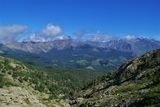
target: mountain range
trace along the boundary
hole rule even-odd
[[[143,54],[147,51],[153,50],[154,49],[159,48],[160,44],[160,41],[152,39],[140,37],[128,38],[114,39],[102,41],[90,40],[81,40],[79,41],[68,37],[68,38],[61,39],[57,39],[52,41],[40,42],[30,41],[18,42],[10,43],[6,44],[6,46],[12,49],[16,49],[26,51],[24,52],[35,53],[46,53],[53,49],[54,48],[60,50],[62,50],[66,48],[76,48],[85,45],[89,45],[95,48],[104,48],[113,49],[121,51],[128,51],[132,52],[137,55],[142,54]]]
[[[39,65],[48,68],[64,68],[81,69],[85,69],[95,71],[101,71],[114,70],[118,68],[122,63],[137,56],[141,55],[148,51],[160,48],[160,41],[157,41],[153,39],[141,38],[129,38],[117,39],[105,41],[101,41],[89,40],[81,41],[75,40],[71,38],[67,38],[63,39],[57,39],[53,41],[43,42],[28,41],[20,42],[9,43],[5,44],[1,44],[0,49],[0,53],[1,55],[19,59],[31,64]]]
[[[160,77],[159,79],[160,71],[160,49],[158,49],[147,53],[141,56],[127,62],[121,65],[117,71],[107,72],[104,74],[98,76],[97,72],[83,71],[68,70],[52,69],[47,69],[32,65],[29,65],[20,61],[13,59],[0,56],[0,106],[5,107],[112,107],[110,106],[119,107],[160,107]]]

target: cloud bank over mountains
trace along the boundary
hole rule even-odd
[[[25,38],[20,41],[31,41],[40,42],[51,41],[57,38],[62,36],[63,34],[63,32],[60,26],[55,25],[51,24],[48,24],[47,26],[40,31],[35,33],[28,34],[26,37],[27,38]]]
[[[49,24],[46,26],[47,27],[42,30],[42,35],[49,36],[58,36],[62,31],[62,29],[58,26],[51,24]]]
[[[4,43],[7,42],[12,42],[16,41],[17,36],[19,36],[19,35],[24,33],[27,29],[27,26],[21,25],[10,25],[6,26],[0,26],[0,42]]]
[[[99,32],[91,34],[85,30],[80,30],[75,32],[71,35],[65,34],[60,26],[52,24],[48,24],[47,26],[40,30],[41,31],[31,33],[26,25],[12,25],[0,26],[0,43],[8,43],[15,42],[20,41],[18,42],[25,41],[43,42],[50,41],[52,41],[56,39],[71,39],[71,38],[75,40],[81,41],[82,40],[96,41],[100,42],[104,42],[116,39],[120,39],[113,36],[109,35],[105,33]],[[129,35],[122,37],[125,39],[130,40],[138,38],[140,36]]]

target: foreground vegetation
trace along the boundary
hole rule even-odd
[[[94,72],[78,70],[77,71],[69,69],[52,69],[42,68],[38,66],[29,65],[19,61],[8,58],[0,57],[0,95],[1,93],[0,102],[0,106],[5,107],[23,107],[21,106],[30,107],[71,107],[69,106],[78,107],[108,107],[112,106],[117,107],[131,107],[135,106],[148,107],[160,107],[160,77],[159,79],[160,71],[160,49],[147,53],[142,56],[135,59],[124,64],[119,68],[117,72],[109,72],[103,75],[98,72]]]
[[[30,87],[37,91],[39,92],[37,93],[42,93],[47,94],[47,97],[43,98],[44,97],[40,98],[41,100],[47,103],[52,100],[58,99],[58,100],[66,98],[72,95],[73,95],[74,92],[79,90],[80,89],[86,84],[96,78],[100,73],[88,71],[77,70],[77,71],[69,69],[49,69],[43,68],[36,66],[25,64],[22,62],[7,58],[1,57],[0,58],[0,88],[7,87],[15,86],[24,87]]]
[[[159,107],[160,105],[160,77],[159,79],[160,71],[160,49],[152,52],[147,53],[144,55],[140,57],[126,63],[121,66],[117,72],[108,73],[102,77],[95,80],[86,87],[83,88],[80,92],[75,94],[75,99],[69,100],[70,104],[76,107],[112,107],[110,106],[119,107]]]

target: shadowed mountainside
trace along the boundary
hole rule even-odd
[[[68,101],[72,106],[79,107],[108,107],[112,106],[117,107],[135,107],[133,106],[140,107],[148,106],[147,107],[153,106],[151,107],[156,107],[160,106],[160,77],[159,79],[160,71],[160,49],[149,52],[135,59],[124,64],[119,68],[118,72],[114,72],[108,73],[102,77],[101,77],[97,79],[93,82],[89,84],[81,90],[78,94],[76,93],[74,97],[70,98],[73,100],[68,100]]]

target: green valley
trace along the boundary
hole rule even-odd
[[[0,104],[12,106],[12,104],[16,106],[24,105],[28,105],[28,107],[33,106],[31,105],[35,106],[37,103],[32,102],[32,97],[35,96],[37,97],[37,102],[40,102],[47,105],[47,106],[51,107],[56,104],[59,105],[59,102],[62,102],[65,98],[69,96],[73,93],[81,88],[88,82],[92,80],[99,75],[101,74],[99,73],[87,71],[80,71],[57,69],[48,69],[30,65],[24,63],[13,59],[8,58],[0,57],[0,89],[1,95],[0,99],[1,103]],[[21,96],[16,95],[12,94],[12,95],[6,93],[11,90],[16,93],[18,92],[16,91],[21,91],[21,93],[18,93],[23,95],[21,99],[15,99],[15,95],[18,98]],[[30,93],[29,95],[25,93]]]

